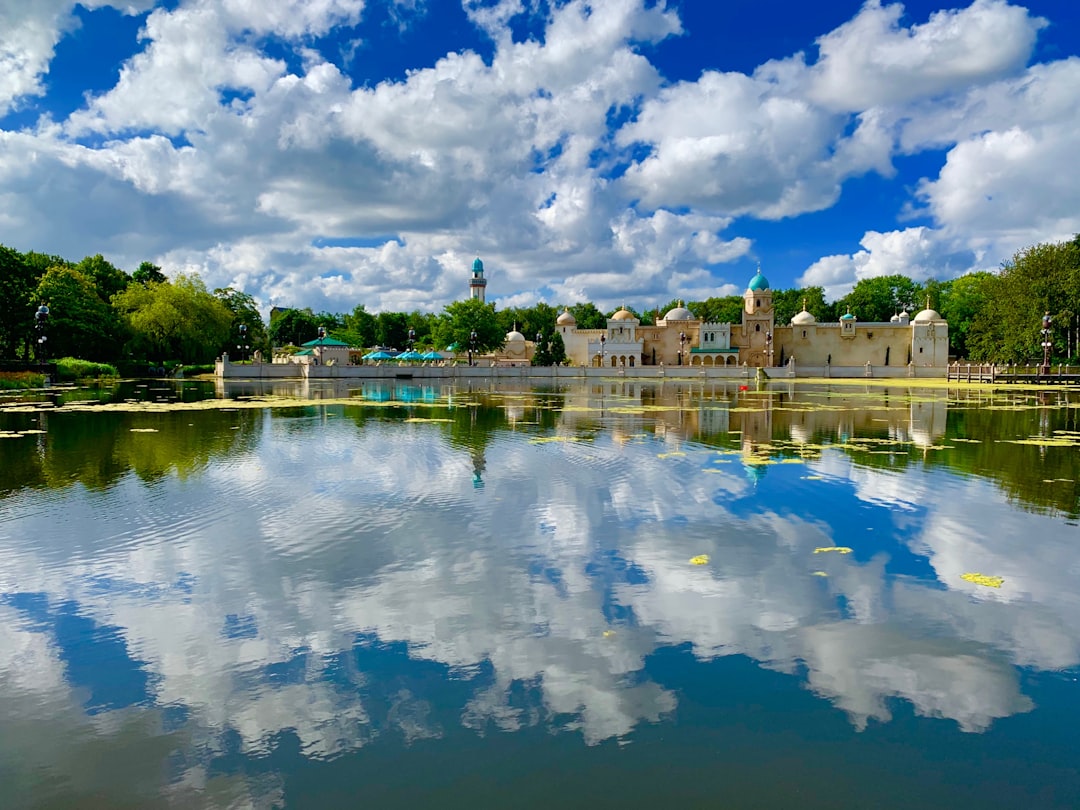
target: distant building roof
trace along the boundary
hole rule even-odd
[[[317,347],[344,347],[348,348],[349,344],[332,338],[327,337],[322,339],[316,339],[302,344],[303,347],[308,347],[312,348]]]

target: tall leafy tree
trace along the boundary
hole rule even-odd
[[[576,320],[577,329],[600,329],[605,328],[607,324],[607,320],[604,314],[592,302],[580,302],[566,308]]]
[[[776,324],[781,325],[790,324],[792,318],[803,310],[804,302],[807,310],[820,322],[830,321],[836,319],[832,306],[825,301],[823,288],[818,285],[804,288],[795,288],[788,290],[774,290],[773,295],[774,315]]]
[[[309,309],[287,309],[280,312],[272,319],[268,332],[269,338],[274,346],[299,345],[315,339],[318,335],[318,324],[314,315]]]
[[[916,282],[899,274],[860,279],[849,294],[836,303],[840,315],[850,310],[860,321],[886,322],[904,309],[912,313],[923,308],[923,288]]]
[[[1074,350],[1080,310],[1080,238],[1070,242],[1038,244],[1017,253],[985,286],[985,300],[973,320],[967,340],[972,359],[1013,362],[1040,362],[1042,358],[1040,329],[1043,313],[1050,313],[1052,320],[1053,357],[1060,358]]]
[[[123,333],[122,325],[113,308],[100,298],[99,291],[91,279],[75,267],[65,265],[50,268],[41,279],[36,290],[36,298],[49,306],[48,353],[50,357],[74,357],[101,362],[113,361],[118,357]]]
[[[14,357],[22,351],[25,358],[28,334],[32,331],[34,320],[33,312],[39,302],[35,301],[35,289],[37,285],[37,274],[34,267],[29,264],[23,255],[13,249],[0,245],[0,357]]]
[[[228,287],[215,289],[212,294],[221,301],[232,314],[232,322],[229,337],[221,350],[229,352],[241,335],[240,325],[246,326],[247,345],[251,346],[252,351],[259,350],[265,354],[269,352],[270,346],[267,330],[253,297],[246,293]]]
[[[405,313],[397,312],[381,312],[376,315],[376,337],[379,345],[400,349],[404,349],[408,340],[408,317]]]
[[[451,302],[446,306],[436,331],[436,339],[441,347],[457,344],[460,351],[467,351],[471,344],[475,351],[480,353],[502,348],[505,343],[505,334],[498,321],[493,303],[483,303],[475,299]],[[470,343],[470,337],[475,332],[476,336],[475,343]]]
[[[143,261],[136,270],[132,273],[131,280],[133,282],[142,284],[155,283],[160,283],[167,280],[160,267],[148,261]]]
[[[722,297],[711,297],[702,302],[692,302],[687,306],[702,321],[712,323],[730,323],[734,324],[741,323],[744,304],[742,296],[735,295]],[[662,318],[667,310],[663,310],[660,314]]]
[[[367,311],[362,303],[356,307],[352,313],[344,316],[344,331],[346,335],[341,338],[353,346],[366,348],[374,346],[377,342],[376,333],[376,317]]]
[[[550,360],[552,365],[561,365],[566,362],[565,344],[560,333],[556,331],[552,333],[550,349]]]
[[[980,311],[985,307],[988,290],[994,279],[994,274],[983,271],[968,274],[946,282],[942,282],[936,291],[939,302],[939,312],[949,323],[950,350],[953,355],[960,358],[967,358],[971,355],[968,343],[974,322]],[[926,283],[928,291],[932,288],[931,282]]]
[[[200,277],[181,275],[171,282],[130,285],[125,291],[114,297],[114,305],[125,319],[133,336],[131,346],[134,355],[153,361],[177,360],[186,364],[210,363],[228,338],[234,315],[223,302],[208,291]]]
[[[85,258],[76,265],[75,268],[91,279],[99,296],[105,302],[109,302],[113,296],[124,290],[130,282],[130,277],[122,270],[109,263],[100,253]]]

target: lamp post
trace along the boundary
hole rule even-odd
[[[606,339],[607,341],[606,334],[600,336],[601,352],[601,367],[605,367],[606,357]]]
[[[680,345],[678,357],[678,365],[682,366],[683,362],[683,358],[686,340],[687,340],[685,332],[680,332],[679,337],[679,345]]]
[[[323,356],[323,351],[324,343],[327,333],[325,326],[318,326],[318,337],[319,345],[317,349],[316,364],[321,364]]]
[[[242,322],[238,327],[239,337],[239,342],[237,345],[238,352],[240,353],[241,362],[246,361],[246,354],[250,346],[247,341],[248,333],[248,326]]]
[[[767,362],[769,367],[773,367],[773,337],[771,331],[770,331],[765,334]]]
[[[37,335],[36,344],[36,356],[39,364],[44,365],[47,357],[47,331],[50,313],[49,307],[46,304],[42,303],[35,312],[35,331]]]
[[[407,350],[411,351],[415,342],[416,333],[414,329],[410,328],[408,331],[407,340]]]
[[[1041,335],[1043,352],[1043,362],[1039,372],[1042,374],[1049,374],[1050,370],[1050,357],[1052,346],[1051,333],[1051,327],[1052,319],[1049,312],[1045,312],[1042,321]]]
[[[468,365],[473,366],[473,354],[476,350],[477,338],[477,334],[475,330],[472,330],[469,336],[468,343]]]

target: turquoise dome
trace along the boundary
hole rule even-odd
[[[473,272],[483,273],[483,264],[480,258],[478,256],[473,263]]]
[[[769,284],[767,280],[759,270],[751,280],[748,287],[749,290],[757,292],[769,289]]]

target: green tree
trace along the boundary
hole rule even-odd
[[[796,288],[788,290],[776,290],[773,294],[774,315],[776,324],[781,325],[788,325],[793,317],[803,310],[804,302],[807,310],[820,322],[835,320],[835,316],[830,305],[825,301],[823,288],[817,285],[805,288]]]
[[[901,274],[891,275],[860,279],[849,294],[837,302],[837,308],[842,314],[850,310],[860,321],[879,322],[887,322],[896,314],[905,309],[912,313],[914,308],[921,309],[922,286]]]
[[[379,345],[399,349],[404,349],[408,340],[408,318],[405,313],[397,312],[381,312],[376,315],[376,338]]]
[[[467,351],[471,348],[476,354],[502,348],[505,343],[505,334],[502,330],[496,316],[493,303],[483,303],[475,299],[451,302],[446,306],[436,331],[436,337],[440,346],[448,346],[456,343],[460,351]],[[469,340],[475,332],[475,341]]]
[[[605,328],[607,324],[607,320],[604,314],[595,305],[589,302],[575,304],[566,308],[576,320],[577,329],[600,329]]]
[[[552,365],[561,365],[565,363],[567,359],[565,349],[565,345],[560,333],[556,331],[552,334],[550,350],[550,360]]]
[[[101,254],[86,257],[74,267],[92,280],[101,300],[108,303],[112,297],[125,289],[129,285],[131,279],[126,273],[105,260]]]
[[[1051,313],[1053,357],[1057,359],[1075,353],[1080,305],[1080,238],[1069,242],[1039,244],[1018,252],[994,278],[986,280],[984,303],[974,318],[967,339],[972,359],[1011,362],[1041,362],[1042,357],[1040,332],[1043,313]]]
[[[344,316],[344,331],[349,338],[341,337],[352,346],[368,348],[377,344],[376,332],[376,317],[367,311],[362,303],[356,307],[352,313]]]
[[[0,244],[0,301],[4,302],[0,310],[0,357],[14,357],[22,351],[24,359],[27,351],[28,337],[32,331],[34,322],[34,311],[40,302],[35,301],[35,290],[37,286],[37,273],[21,253]]]
[[[160,283],[168,280],[162,272],[160,267],[148,261],[143,261],[136,270],[132,274],[130,281],[144,285],[150,283]]]
[[[540,333],[540,340],[535,342],[534,349],[534,354],[531,363],[534,366],[548,366],[552,365],[551,354],[549,349],[550,343],[550,336]]]
[[[232,354],[232,347],[237,345],[237,341],[241,336],[240,325],[246,326],[246,345],[250,346],[252,351],[258,350],[267,355],[271,349],[269,338],[265,325],[252,296],[228,287],[215,289],[212,294],[225,305],[232,315],[230,334],[220,350]]]
[[[979,312],[985,307],[989,287],[993,282],[994,274],[980,270],[940,284],[938,291],[939,311],[949,324],[950,353],[960,358],[967,358],[970,354],[968,342],[972,327]],[[930,281],[925,285],[929,291],[933,288]]]
[[[113,299],[114,305],[124,318],[133,337],[129,345],[134,356],[154,361],[176,360],[186,364],[210,363],[229,337],[233,314],[223,302],[208,291],[199,276],[180,275],[170,283],[133,284]]]
[[[299,346],[314,339],[318,336],[318,324],[314,315],[310,309],[288,309],[281,311],[272,319],[268,332],[272,345],[276,347],[291,345]]]
[[[53,358],[68,356],[100,362],[114,361],[118,356],[123,337],[123,327],[113,308],[101,299],[98,290],[91,279],[75,267],[65,265],[50,268],[41,279],[35,292],[37,300],[47,303],[50,309],[48,336],[48,355]]]
[[[688,307],[698,318],[705,322],[712,323],[729,323],[736,324],[741,323],[744,306],[744,300],[742,296],[711,297],[702,302],[691,302]],[[660,314],[662,318],[666,310]]]

